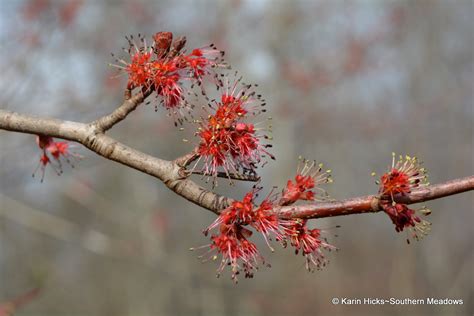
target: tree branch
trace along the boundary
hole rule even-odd
[[[102,117],[91,123],[98,131],[103,132],[108,130],[118,123],[125,119],[128,115],[130,113],[136,109],[146,98],[153,91],[149,90],[148,92],[139,92],[134,96],[130,98],[126,98],[122,105],[121,105],[114,111],[110,114]]]
[[[177,164],[177,165],[183,168],[185,168],[188,166],[197,159],[199,158],[199,155],[196,147],[193,151],[180,157],[179,157],[173,161]]]
[[[24,133],[46,135],[53,137],[65,139],[79,143],[83,145],[92,151],[106,158],[150,175],[164,182],[167,187],[186,199],[215,213],[222,209],[227,207],[234,200],[217,194],[202,187],[185,177],[179,172],[181,168],[176,163],[151,156],[127,146],[108,136],[97,130],[94,125],[53,119],[49,118],[40,118],[2,110],[0,110],[0,129]]]
[[[282,207],[278,210],[280,218],[319,218],[355,214],[375,212],[381,211],[380,200],[377,195],[371,195],[369,196],[352,198],[340,201],[318,203],[293,206],[288,206]],[[423,202],[469,191],[474,190],[474,176],[461,178],[415,190],[405,196],[394,197],[396,202],[407,204],[411,204]]]
[[[164,182],[166,186],[179,195],[192,202],[217,214],[231,204],[235,200],[217,194],[200,186],[188,178],[189,175],[183,174],[183,166],[187,164],[190,158],[193,159],[195,154],[191,153],[173,161],[162,160],[131,148],[104,134],[101,129],[106,130],[125,118],[138,104],[126,102],[120,108],[109,115],[94,121],[99,123],[88,124],[45,118],[41,118],[0,110],[0,129],[23,133],[47,135],[80,143],[92,151],[106,158],[150,175]],[[319,218],[381,211],[380,202],[378,195],[371,195],[338,201],[292,206],[284,206],[277,209],[281,218]],[[474,176],[462,178],[416,190],[404,197],[396,197],[397,201],[408,204],[417,203],[474,190]],[[140,103],[144,100],[137,97],[136,102]],[[114,115],[122,111],[123,113]]]

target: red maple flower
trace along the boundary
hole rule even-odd
[[[61,157],[63,158],[70,163],[71,163],[71,158],[81,158],[81,156],[75,153],[70,151],[71,146],[69,142],[63,141],[57,141],[59,142],[54,142],[52,143],[46,148],[53,157],[55,159],[59,161]]]
[[[230,266],[232,271],[232,279],[237,283],[237,277],[243,270],[246,278],[253,277],[254,270],[257,269],[259,262],[264,262],[263,258],[259,253],[256,245],[247,239],[252,235],[252,232],[237,222],[237,215],[229,209],[225,214],[220,216],[219,227],[219,235],[211,235],[211,244],[199,248],[208,248],[208,250],[204,255],[199,257],[206,261],[210,259],[216,260],[220,254],[222,257],[221,262],[217,270],[218,278],[226,266]]]
[[[45,171],[48,164],[50,164],[51,166],[51,161],[45,151],[44,150],[40,157],[38,164],[33,173],[32,176],[35,177],[35,175],[38,169],[42,170],[41,171],[41,177],[40,181],[43,182],[44,180]],[[52,165],[52,167],[56,174],[60,175],[61,173],[56,166]]]
[[[246,194],[242,200],[243,201],[235,201],[226,209],[221,212],[218,217],[204,232],[205,235],[207,235],[209,231],[220,226],[225,225],[226,227],[230,225],[246,225],[251,224],[254,220],[254,197],[256,193],[260,189],[254,189]]]
[[[226,87],[222,87],[224,91],[219,102],[214,101],[210,106],[215,111],[198,122],[200,126],[196,135],[200,137],[200,141],[198,147],[198,152],[204,163],[203,172],[206,175],[216,176],[219,168],[223,169],[226,174],[233,172],[237,173],[241,170],[253,172],[260,161],[265,157],[275,158],[265,149],[272,146],[267,144],[262,144],[261,139],[268,139],[267,135],[260,135],[253,124],[245,122],[249,115],[257,115],[262,111],[254,103],[261,100],[260,95],[256,95],[251,85],[245,85],[239,88],[240,78],[233,85],[229,87],[228,79],[226,79]],[[266,105],[262,100],[261,105]]]
[[[276,240],[280,241],[285,237],[282,233],[281,226],[285,220],[280,219],[277,214],[274,210],[274,202],[270,201],[268,197],[263,201],[262,201],[258,208],[255,209],[253,217],[251,224],[255,229],[263,235],[265,241],[272,252],[274,251],[273,247],[270,244],[271,237],[269,236],[272,234],[274,235]]]
[[[127,89],[133,89],[137,87],[141,87],[145,89],[149,89],[151,84],[152,72],[151,65],[152,59],[153,47],[147,45],[146,40],[139,35],[138,38],[140,44],[136,43],[133,35],[126,38],[129,44],[127,51],[130,57],[130,62],[120,58],[116,58],[117,64],[110,65],[120,69],[127,73],[128,75]],[[112,56],[116,56],[113,53]]]
[[[291,246],[295,247],[295,255],[301,253],[306,259],[306,267],[308,271],[312,272],[316,269],[320,269],[326,265],[327,261],[322,250],[336,250],[336,247],[329,244],[321,238],[321,229],[307,229],[307,220],[297,219],[295,220],[287,221],[283,223],[285,236],[289,241]],[[284,245],[286,245],[286,240],[283,240]]]
[[[381,176],[379,184],[380,186],[379,193],[383,196],[387,196],[392,198],[396,195],[405,195],[411,192],[412,189],[427,185],[427,179],[426,170],[421,167],[421,162],[415,157],[406,156],[404,157],[400,156],[396,162],[395,157],[395,153],[392,153],[392,165],[389,171]]]
[[[256,134],[256,131],[253,124],[248,124],[240,122],[236,124],[234,129],[230,136],[231,138],[231,143],[235,144],[230,149],[230,153],[233,158],[239,158],[243,165],[250,168],[250,167],[254,161],[259,161],[261,153],[258,151],[259,145],[259,141]]]
[[[407,155],[405,157],[401,156],[396,161],[396,155],[392,152],[392,164],[388,172],[381,176],[380,181],[375,181],[379,186],[379,191],[381,202],[381,206],[384,211],[390,218],[395,226],[396,232],[401,232],[406,228],[412,232],[412,237],[418,240],[430,232],[430,223],[422,219],[417,215],[417,211],[410,208],[405,204],[399,203],[395,200],[396,196],[402,196],[411,193],[412,189],[422,187],[428,185],[426,170],[421,167],[421,162],[415,157],[411,157]],[[420,210],[423,215],[428,215],[431,211],[424,209]],[[407,241],[409,244],[409,237]]]
[[[246,277],[252,277],[259,261],[265,262],[256,246],[248,240],[252,235],[251,227],[262,234],[265,241],[272,252],[275,251],[269,242],[274,238],[285,247],[289,244],[295,248],[295,254],[302,253],[306,260],[306,267],[310,272],[327,264],[322,250],[332,250],[337,249],[321,238],[321,229],[307,229],[307,220],[295,219],[284,219],[279,217],[278,210],[280,206],[276,201],[278,195],[271,192],[259,205],[255,205],[255,199],[262,187],[255,187],[247,193],[241,201],[233,201],[230,206],[223,210],[218,217],[203,233],[207,236],[212,229],[218,229],[219,235],[211,235],[211,244],[199,248],[208,248],[206,260],[211,259],[216,260],[218,256],[214,252],[223,256],[218,271],[219,276],[226,265],[230,265],[232,269],[232,277],[236,282],[239,271],[244,271]]]
[[[229,162],[227,158],[229,147],[227,140],[227,134],[226,130],[218,131],[214,130],[210,128],[202,129],[198,134],[201,139],[200,143],[198,147],[198,152],[200,157],[204,157],[204,168],[203,172],[207,175],[216,175],[219,167],[223,166],[225,170],[234,169],[235,168],[230,160]]]
[[[298,167],[294,182],[292,180],[288,180],[287,184],[282,193],[282,196],[280,200],[280,205],[289,205],[294,203],[299,200],[313,200],[317,199],[322,200],[327,197],[326,191],[319,187],[320,184],[333,182],[330,175],[331,170],[323,171],[323,164],[319,164],[316,168],[316,162],[314,161],[310,162],[305,159],[302,159]],[[318,189],[318,192],[313,191]]]
[[[137,50],[131,57],[131,63],[127,64],[125,69],[129,75],[129,79],[128,84],[129,87],[138,87],[142,86],[146,87],[150,84],[151,74],[150,60],[151,56],[151,51],[141,50]]]
[[[238,231],[236,233],[226,234],[221,233],[220,235],[214,236],[211,237],[212,242],[210,246],[211,251],[216,251],[217,253],[222,255],[221,263],[217,271],[217,275],[219,276],[227,265],[231,266],[232,278],[237,283],[237,277],[240,273],[240,271],[244,271],[246,279],[247,278],[253,277],[253,272],[258,266],[260,260],[263,260],[258,251],[256,245],[246,239],[244,235]],[[217,259],[214,254],[213,259]]]
[[[226,66],[223,62],[222,58],[224,54],[224,52],[216,49],[213,43],[207,47],[199,48],[194,50],[189,54],[182,57],[184,61],[191,77],[195,79],[199,82],[202,82],[204,76],[213,74],[212,68],[220,67],[224,67]]]
[[[78,154],[70,150],[71,146],[69,142],[64,141],[60,141],[56,142],[51,136],[38,135],[36,139],[38,146],[41,150],[40,160],[33,174],[33,178],[37,170],[40,169],[41,171],[41,182],[43,182],[46,168],[49,164],[59,176],[62,172],[62,166],[61,159],[63,159],[69,164],[74,167],[72,160],[75,159],[80,159],[83,157]]]
[[[191,89],[196,82],[200,87],[204,77],[213,73],[215,68],[224,66],[222,60],[223,52],[218,50],[212,45],[202,48],[192,50],[191,54],[186,54],[182,51],[187,40],[183,37],[173,40],[173,34],[169,32],[158,32],[153,37],[153,44],[148,46],[144,37],[138,35],[138,45],[133,36],[127,37],[130,47],[126,50],[129,55],[129,61],[117,58],[114,66],[124,71],[128,76],[127,89],[140,88],[145,91],[154,91],[160,97],[160,101],[167,110],[181,118],[184,114],[183,110],[188,104],[185,100],[185,95],[189,94],[185,82],[191,82]],[[215,73],[212,80],[216,84],[220,82]]]
[[[56,174],[60,175],[62,171],[60,167],[55,165],[51,163],[51,159],[49,157],[47,153],[50,151],[47,149],[54,145],[54,141],[52,137],[41,135],[37,135],[36,140],[37,145],[41,149],[41,153],[39,161],[37,166],[34,171],[32,175],[34,177],[39,168],[41,171],[41,177],[40,181],[43,182],[46,168],[49,164],[56,173]]]
[[[276,214],[272,212],[273,204],[268,197],[257,208],[254,204],[254,199],[260,188],[255,188],[247,193],[241,201],[235,201],[226,209],[221,212],[219,216],[204,232],[206,236],[211,229],[219,228],[219,235],[212,235],[209,253],[216,251],[222,255],[222,262],[218,269],[218,276],[227,264],[232,267],[232,278],[236,281],[237,275],[242,269],[245,273],[245,277],[253,277],[253,272],[257,267],[259,261],[264,262],[263,258],[259,253],[257,247],[247,239],[252,236],[252,231],[245,227],[248,226],[255,228],[258,232],[262,233],[270,249],[273,250],[269,243],[269,234],[274,232],[278,239],[283,237],[279,230],[279,220]],[[212,259],[216,259],[215,255]]]
[[[405,204],[392,202],[381,203],[384,211],[390,218],[395,226],[396,232],[402,232],[405,228],[411,231],[411,235],[414,239],[418,240],[422,238],[429,233],[432,224],[427,221],[422,219],[417,215],[417,211],[410,208]],[[430,211],[426,209],[421,209],[420,212],[425,215],[430,214]],[[407,238],[407,242],[409,243],[409,238]]]
[[[162,96],[163,104],[167,110],[174,109],[178,107],[182,104],[183,90],[180,84],[181,76],[178,72],[179,68],[176,66],[176,62],[173,60],[169,61],[155,61],[152,66],[152,81],[156,90],[158,95]]]

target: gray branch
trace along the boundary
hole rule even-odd
[[[213,212],[217,213],[231,203],[232,199],[217,194],[200,186],[191,180],[183,176],[179,165],[174,162],[164,160],[151,156],[127,146],[104,134],[97,126],[112,126],[123,119],[122,116],[116,116],[112,114],[89,124],[46,118],[35,117],[8,111],[0,110],[0,129],[17,132],[49,136],[73,141],[81,144],[97,154],[109,159],[150,175],[162,181],[170,189],[186,199]],[[127,104],[127,109],[132,108]],[[95,122],[104,122],[98,124]]]

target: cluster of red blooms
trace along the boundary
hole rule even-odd
[[[327,196],[326,191],[319,187],[320,184],[327,183],[331,183],[332,179],[329,174],[330,174],[331,170],[327,170],[323,173],[323,164],[319,164],[316,168],[315,162],[309,162],[303,159],[299,165],[297,171],[294,183],[292,180],[288,180],[286,187],[283,191],[280,203],[282,205],[288,205],[292,204],[298,200],[314,200],[318,197],[322,197],[323,201]],[[320,191],[317,195],[310,189],[314,189]]]
[[[133,36],[128,37],[129,47],[125,50],[130,56],[130,60],[116,59],[117,65],[113,65],[124,71],[128,76],[128,82],[127,87],[130,91],[135,88],[140,88],[144,91],[155,91],[161,98],[161,103],[174,114],[178,114],[183,107],[187,105],[183,85],[185,81],[190,81],[196,83],[200,86],[203,80],[206,76],[210,76],[216,80],[217,76],[213,73],[213,68],[223,66],[222,57],[224,53],[216,49],[212,44],[207,47],[194,49],[187,55],[183,49],[186,43],[186,37],[179,37],[173,41],[173,34],[170,32],[158,32],[153,37],[153,41],[152,45],[148,46],[146,40],[138,35],[138,45]]]
[[[130,46],[126,50],[130,56],[130,60],[117,59],[118,66],[128,75],[127,89],[140,88],[144,91],[155,91],[165,108],[177,115],[177,121],[182,123],[183,110],[188,111],[191,117],[196,117],[191,112],[192,106],[185,96],[188,86],[184,83],[189,82],[191,90],[196,84],[201,87],[202,94],[209,100],[202,85],[203,79],[208,78],[222,92],[219,99],[210,101],[208,108],[204,108],[206,116],[194,121],[199,125],[196,135],[200,138],[197,147],[199,159],[193,168],[193,172],[200,162],[204,163],[200,173],[215,179],[221,168],[226,174],[254,173],[257,166],[264,156],[275,158],[264,149],[272,146],[267,144],[262,144],[262,139],[271,139],[266,135],[259,135],[259,129],[253,124],[248,121],[250,115],[254,116],[264,112],[265,101],[253,90],[253,86],[241,83],[242,77],[229,84],[229,78],[216,72],[217,68],[222,68],[226,66],[222,61],[223,52],[218,50],[212,45],[204,48],[194,49],[188,54],[183,49],[186,42],[184,36],[174,40],[171,32],[158,32],[153,37],[153,43],[149,46],[144,38],[138,35],[138,45],[133,37],[127,38]]]
[[[129,46],[126,50],[130,56],[130,60],[117,59],[118,65],[128,76],[127,93],[139,87],[143,93],[155,92],[161,99],[161,103],[173,114],[178,114],[189,104],[185,97],[186,82],[190,82],[190,89],[197,83],[209,104],[205,117],[195,121],[199,127],[195,135],[199,138],[193,170],[202,162],[201,174],[217,178],[221,168],[230,179],[232,174],[255,174],[255,170],[264,157],[275,158],[265,149],[272,146],[263,142],[272,138],[260,132],[248,119],[265,111],[265,101],[253,90],[255,86],[242,83],[242,77],[229,83],[229,78],[215,72],[216,67],[224,66],[222,59],[223,53],[212,46],[192,50],[189,54],[183,50],[187,39],[181,37],[174,40],[171,32],[158,32],[153,37],[153,42],[149,47],[145,39],[139,35],[137,44],[132,36],[128,38]],[[218,276],[228,264],[231,268],[233,281],[242,271],[246,277],[252,277],[260,264],[265,262],[255,244],[249,240],[254,231],[261,233],[268,247],[274,252],[270,242],[274,239],[284,247],[293,246],[297,255],[301,254],[305,257],[307,270],[312,271],[326,265],[326,260],[323,251],[337,249],[322,238],[320,229],[308,229],[307,220],[280,218],[278,211],[282,206],[291,205],[301,200],[312,201],[326,200],[327,194],[320,185],[331,182],[330,170],[323,171],[323,164],[302,160],[293,180],[289,180],[280,195],[271,193],[258,205],[255,201],[261,188],[254,187],[242,200],[232,202],[204,232],[206,237],[212,229],[218,232],[210,236],[211,244],[202,247],[208,248],[204,259],[216,260],[220,254],[222,258],[217,272]],[[417,158],[407,156],[397,159],[393,153],[392,164],[388,172],[382,175],[379,182],[380,205],[394,223],[396,231],[411,230],[413,237],[417,239],[428,233],[431,224],[419,218],[416,211],[397,201],[401,197],[410,193],[414,189],[427,185],[426,172]],[[71,164],[71,159],[81,157],[70,151],[70,143],[63,141],[54,141],[52,137],[39,135],[36,141],[42,152],[37,170],[41,168],[43,182],[46,165],[51,165],[58,175],[62,173],[62,159]],[[208,77],[221,92],[219,99],[209,101],[201,82]],[[429,210],[419,210],[427,216]]]
[[[33,174],[33,178],[37,170],[40,169],[41,171],[41,183],[44,179],[45,170],[48,165],[51,165],[54,171],[59,175],[63,172],[62,167],[61,159],[63,159],[69,164],[74,167],[72,160],[77,159],[81,159],[82,157],[76,153],[72,152],[70,143],[63,141],[54,141],[53,137],[38,135],[36,139],[37,145],[41,150],[41,154],[39,162]]]
[[[261,139],[269,139],[268,135],[260,135],[255,125],[244,121],[251,115],[256,115],[266,110],[261,108],[266,105],[263,99],[252,90],[252,85],[241,84],[241,77],[230,86],[227,80],[222,86],[223,92],[219,101],[214,100],[208,105],[212,111],[206,118],[195,121],[200,125],[196,134],[200,139],[197,152],[204,162],[203,174],[214,176],[218,173],[218,168],[223,168],[226,174],[232,173],[247,172],[253,172],[257,165],[265,155],[273,159],[275,158],[265,150],[272,145],[261,143]],[[201,161],[197,160],[196,166]]]
[[[422,219],[417,215],[417,210],[410,209],[406,204],[396,202],[396,198],[409,194],[413,189],[428,186],[426,170],[421,167],[421,163],[416,157],[404,156],[400,156],[396,161],[396,155],[392,152],[392,164],[389,171],[381,176],[380,181],[376,181],[380,187],[379,192],[381,199],[381,204],[385,212],[390,218],[395,226],[396,232],[401,232],[406,228],[412,230],[412,237],[418,240],[430,232],[430,223]],[[424,208],[418,211],[424,215],[429,215],[430,211]],[[406,240],[409,244],[409,239]]]
[[[301,200],[315,200],[319,195],[317,190],[324,191],[317,185],[330,182],[330,175],[319,167],[315,169],[315,164],[303,160],[304,166],[297,174],[293,183],[290,179],[281,195],[271,193],[258,205],[254,204],[260,188],[255,188],[244,196],[243,201],[235,201],[226,209],[222,211],[217,219],[203,232],[207,235],[213,228],[218,231],[218,235],[211,235],[211,244],[202,247],[208,248],[208,252],[203,256],[205,260],[218,258],[218,254],[222,255],[221,263],[217,271],[219,276],[222,271],[228,264],[232,269],[232,280],[237,281],[237,276],[243,270],[245,277],[252,277],[260,262],[265,262],[263,258],[259,253],[255,244],[248,240],[252,235],[251,228],[262,234],[269,248],[274,251],[270,244],[273,237],[285,247],[289,244],[294,247],[296,255],[300,253],[306,258],[306,267],[310,272],[325,265],[325,259],[322,249],[331,250],[336,248],[322,239],[320,229],[308,229],[306,220],[296,219],[284,219],[279,217],[277,209],[283,205],[289,205]]]
[[[336,250],[334,246],[327,243],[326,240],[321,238],[321,229],[308,229],[307,225],[307,220],[301,219],[296,219],[291,221],[287,221],[281,224],[284,228],[285,235],[289,241],[291,246],[293,246],[297,255],[301,252],[306,259],[306,267],[308,271],[314,271],[314,268],[320,269],[322,267],[326,265],[326,259],[322,250]]]

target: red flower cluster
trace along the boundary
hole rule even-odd
[[[331,251],[337,248],[329,244],[326,241],[321,239],[321,229],[308,229],[307,224],[307,220],[297,219],[292,221],[287,221],[283,223],[285,235],[291,244],[295,249],[295,254],[301,253],[306,259],[306,267],[308,271],[314,272],[315,269],[320,269],[326,265],[327,261],[322,251],[323,249]]]
[[[327,193],[319,186],[320,184],[333,182],[330,174],[331,170],[323,171],[323,164],[319,164],[316,168],[316,162],[314,161],[310,162],[304,159],[301,159],[294,181],[288,180],[286,188],[283,190],[282,197],[280,201],[280,205],[288,205],[294,203],[299,200],[315,200],[315,193],[311,190],[315,188],[320,191],[320,198],[323,199],[327,197]]]
[[[42,151],[38,165],[33,174],[33,178],[36,172],[40,167],[41,171],[41,183],[44,179],[45,170],[48,164],[52,166],[53,170],[59,175],[63,172],[62,167],[61,159],[63,159],[74,168],[72,161],[74,159],[80,159],[83,157],[71,151],[70,152],[71,146],[68,142],[64,141],[54,141],[52,137],[40,135],[38,135],[36,139],[37,145]]]
[[[235,201],[226,209],[221,212],[219,216],[203,233],[207,236],[212,229],[217,229],[219,234],[211,236],[211,244],[204,246],[209,249],[207,253],[208,258],[217,259],[216,253],[222,255],[221,263],[218,269],[218,277],[227,264],[232,267],[232,277],[236,282],[239,271],[244,271],[246,277],[253,277],[253,273],[258,267],[258,262],[265,262],[254,243],[248,240],[252,235],[251,228],[262,234],[269,248],[274,251],[270,244],[273,237],[285,247],[289,244],[295,248],[295,254],[301,252],[306,258],[306,267],[311,272],[325,264],[323,249],[330,250],[335,248],[320,238],[321,231],[317,229],[307,229],[307,221],[298,219],[294,220],[280,218],[276,210],[282,205],[282,201],[286,201],[286,205],[294,203],[298,200],[305,199],[306,195],[310,195],[314,199],[316,193],[311,190],[316,188],[315,185],[326,181],[321,181],[321,170],[313,172],[314,163],[309,164],[305,161],[305,167],[301,170],[304,174],[298,173],[297,179],[305,179],[304,183],[312,183],[305,187],[304,194],[299,196],[293,195],[291,199],[281,197],[279,200],[277,195],[269,194],[259,205],[255,205],[255,200],[261,188],[254,188],[251,192],[247,193],[241,201]],[[283,195],[289,190],[285,188]]]
[[[254,270],[257,268],[258,262],[261,258],[258,252],[256,245],[249,241],[244,235],[245,229],[240,226],[233,226],[227,230],[229,231],[223,231],[220,235],[216,235],[211,237],[212,242],[210,246],[210,249],[222,254],[222,260],[218,270],[218,277],[226,265],[230,265],[232,270],[232,278],[237,283],[237,275],[243,270],[247,279],[253,277]]]
[[[178,38],[173,41],[173,35],[169,32],[159,32],[154,35],[152,45],[148,46],[145,39],[139,35],[138,38],[139,44],[136,43],[133,36],[128,37],[129,47],[126,51],[130,56],[130,60],[116,59],[117,65],[112,65],[119,68],[128,74],[128,81],[127,88],[131,90],[138,87],[145,91],[154,90],[161,98],[161,102],[167,109],[176,113],[182,105],[186,105],[183,85],[184,81],[193,81],[201,85],[203,78],[213,74],[213,67],[223,66],[222,60],[223,52],[218,50],[212,45],[206,47],[195,49],[189,54],[182,52],[187,40],[183,37]]]
[[[258,268],[259,261],[264,262],[263,258],[259,253],[256,245],[251,242],[247,239],[252,235],[253,232],[243,226],[249,225],[263,229],[271,230],[271,226],[267,227],[266,221],[274,218],[270,211],[265,215],[263,210],[255,209],[253,202],[257,190],[253,190],[245,195],[244,200],[233,202],[231,206],[222,212],[219,216],[204,232],[206,236],[211,229],[218,228],[220,234],[211,236],[211,245],[204,246],[210,248],[208,254],[215,252],[222,254],[222,258],[221,263],[218,269],[218,277],[226,265],[230,265],[232,270],[232,279],[237,282],[237,277],[240,271],[244,271],[246,278],[253,277],[254,270]],[[217,255],[212,255],[213,260],[217,259]],[[259,217],[257,225],[256,217]],[[276,226],[278,230],[278,224]]]
[[[406,204],[396,203],[392,203],[383,204],[383,208],[385,212],[391,219],[394,225],[397,232],[400,232],[407,228],[411,229],[412,233],[411,236],[417,240],[421,239],[421,238],[429,233],[431,227],[431,223],[422,219],[416,214],[416,210],[410,209]],[[430,211],[426,209],[422,209],[421,212],[425,215],[430,214]],[[410,243],[409,239],[407,237],[407,242]]]
[[[227,176],[231,171],[237,173],[241,170],[245,172],[254,172],[256,166],[265,155],[273,159],[275,158],[265,149],[272,146],[261,144],[261,138],[270,139],[265,135],[259,135],[257,130],[253,124],[244,122],[251,115],[256,115],[264,111],[255,103],[260,101],[260,106],[266,105],[259,94],[257,96],[251,85],[244,85],[240,88],[240,77],[230,88],[227,81],[220,99],[209,106],[213,110],[207,117],[197,121],[200,125],[196,134],[200,139],[198,150],[199,156],[204,159],[203,174],[214,176],[218,173],[218,169],[222,167]]]
[[[383,174],[379,182],[380,186],[379,192],[381,195],[393,197],[398,194],[403,195],[410,193],[412,189],[428,185],[427,180],[426,170],[421,167],[421,162],[415,157],[406,156],[404,157],[400,156],[396,162],[395,157],[395,153],[392,153],[392,165],[388,173]]]
[[[416,210],[411,209],[405,204],[396,202],[397,196],[403,196],[411,193],[412,189],[422,187],[428,185],[426,170],[421,167],[421,163],[416,157],[404,156],[399,156],[398,160],[395,159],[395,153],[392,153],[392,164],[387,173],[383,174],[377,183],[380,187],[379,190],[382,207],[384,211],[390,218],[395,226],[396,232],[401,232],[406,228],[412,230],[412,237],[418,240],[429,232],[430,228],[430,223],[422,219],[416,215]],[[427,209],[421,209],[425,216],[430,213]],[[406,240],[409,244],[409,239]]]

